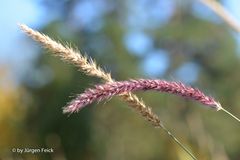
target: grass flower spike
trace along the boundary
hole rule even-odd
[[[58,56],[63,60],[73,64],[86,74],[92,76],[100,78],[107,82],[114,82],[110,74],[111,73],[107,73],[95,63],[92,59],[82,55],[79,51],[75,49],[75,50],[68,46],[64,46],[64,45],[60,43],[55,41],[49,37],[39,32],[34,30],[23,24],[19,24],[20,28],[29,36],[33,38],[34,40],[38,42],[45,48],[51,51],[56,56]],[[140,113],[143,117],[154,125],[154,126],[159,127],[161,122],[158,116],[152,112],[151,108],[145,105],[143,101],[142,101],[135,95],[130,93],[126,93],[121,95],[122,99],[127,102],[133,109]]]
[[[108,83],[101,85],[96,85],[94,89],[88,89],[83,93],[79,95],[76,99],[69,103],[69,105],[65,108],[65,112],[69,112],[71,113],[79,111],[80,109],[89,104],[90,104],[95,101],[101,101],[105,99],[111,98],[113,96],[128,92],[137,91],[155,90],[158,91],[173,94],[187,98],[195,100],[205,105],[220,111],[221,108],[218,102],[217,102],[211,97],[204,95],[200,90],[187,86],[186,87],[183,83],[175,82],[169,82],[162,80],[138,79],[140,80],[121,81],[112,83]]]
[[[164,80],[155,80],[145,79],[141,79],[139,80],[135,80],[116,82],[108,83],[101,85],[96,85],[94,89],[88,89],[71,102],[68,105],[64,110],[64,112],[69,112],[71,113],[76,112],[83,108],[85,106],[95,101],[99,101],[110,98],[113,96],[129,92],[143,90],[143,91],[150,90],[154,90],[162,92],[164,92],[176,95],[186,98],[194,100],[199,102],[206,106],[213,108],[217,111],[222,110],[230,115],[234,118],[239,121],[239,119],[224,109],[214,98],[207,96],[202,92],[198,89],[190,87],[191,86],[186,86],[182,83],[178,82],[168,82]]]

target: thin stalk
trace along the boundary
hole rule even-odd
[[[216,111],[220,111],[221,110],[232,117],[233,118],[239,122],[240,122],[240,119],[238,118],[227,110],[223,108],[219,102],[217,102],[217,105],[216,103],[218,110]]]
[[[225,109],[223,108],[219,109],[221,110],[232,117],[233,118],[239,122],[240,122],[240,119],[238,118],[234,115]]]
[[[194,160],[197,160],[197,158],[192,154],[190,150],[183,145],[171,132],[162,124],[160,124],[160,126],[165,132],[166,133],[170,136],[168,137],[171,137],[173,141],[177,143],[180,147],[181,148],[190,156],[192,156],[190,157]]]

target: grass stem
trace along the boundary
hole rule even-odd
[[[225,109],[223,108],[219,109],[225,112],[225,113],[229,115],[233,118],[239,122],[240,122],[240,119],[238,118],[234,115]]]
[[[197,160],[197,158],[192,154],[190,150],[183,145],[171,132],[162,124],[161,123],[161,127],[173,140],[175,142],[190,156],[191,156],[191,157],[193,160]]]

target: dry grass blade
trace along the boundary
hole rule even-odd
[[[227,24],[235,30],[240,33],[240,25],[238,21],[223,7],[220,3],[215,0],[200,0],[201,2],[207,6],[223,19]]]
[[[49,37],[34,30],[23,24],[19,24],[20,27],[28,36],[32,37],[35,41],[39,42],[42,46],[54,53],[56,56],[60,56],[62,60],[72,63],[88,75],[98,77],[106,81],[107,82],[114,82],[114,80],[112,79],[110,74],[105,72],[99,67],[96,64],[92,59],[88,60],[87,56],[82,56],[79,51],[75,50],[74,51],[71,47],[65,46],[60,43],[53,40]],[[146,106],[143,101],[139,100],[139,98],[135,95],[131,93],[126,93],[120,95],[124,101],[128,102],[129,105],[135,110],[141,114],[144,119],[148,120],[152,125],[156,127],[160,127],[178,144],[194,159],[196,159],[187,148],[183,146],[164,126],[161,122],[157,115],[152,112],[151,108]]]
[[[236,31],[240,33],[240,23],[231,15],[232,14],[228,12],[218,1],[214,0],[199,0],[208,7],[218,15],[231,27]],[[221,110],[226,113],[239,122],[240,122],[240,119],[235,116],[231,113],[225,109],[219,104],[220,110]]]

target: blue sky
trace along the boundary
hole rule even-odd
[[[19,22],[25,23],[34,28],[39,28],[51,20],[51,12],[42,6],[41,5],[40,0],[10,0],[1,2],[0,21],[1,19],[0,32],[1,37],[0,42],[0,64],[3,64],[10,68],[12,73],[11,77],[15,79],[22,74],[27,71],[31,64],[36,58],[37,51],[35,50],[40,48],[34,43],[28,43],[25,39],[25,35],[21,33],[17,26]],[[166,51],[164,51],[159,48],[153,48],[153,40],[151,36],[144,32],[144,28],[153,28],[157,26],[165,24],[172,15],[174,10],[174,0],[164,1],[159,1],[155,4],[147,5],[147,0],[138,0],[138,4],[134,1],[128,1],[130,13],[126,20],[126,27],[130,28],[123,38],[123,43],[130,53],[140,57],[144,57],[139,67],[150,77],[161,76],[166,70],[171,62]],[[83,1],[77,5],[73,11],[73,18],[75,15],[75,20],[83,22],[81,25],[89,26],[93,20],[98,22],[101,28],[101,21],[97,21],[111,8],[106,8],[104,3],[99,2],[97,3],[92,3],[89,1]],[[175,76],[181,80],[186,81],[190,83],[197,79],[198,67],[191,62],[187,62],[177,70]],[[216,23],[222,23],[221,19],[216,16],[211,10],[209,10],[198,2],[193,6],[194,14],[200,17]],[[240,0],[226,0],[222,2],[228,10],[240,21]],[[190,80],[182,79],[184,72],[193,72],[192,76]],[[240,44],[239,34],[234,33],[233,35],[238,43]],[[188,68],[195,68],[194,70],[188,71]],[[145,8],[146,12],[142,12],[143,7]]]
[[[37,47],[32,44],[32,45],[23,40],[24,37],[17,25],[17,23],[25,23],[36,27],[41,25],[44,23],[40,20],[43,19],[44,13],[44,9],[40,5],[36,3],[37,1],[34,2],[30,0],[11,0],[7,1],[1,1],[1,11],[0,18],[1,22],[0,29],[0,33],[1,37],[0,42],[0,65],[10,69],[10,74],[4,76],[9,76],[4,80],[8,79],[15,80],[15,82],[19,81],[17,80],[28,67],[29,69],[31,62],[37,57],[35,55]]]

